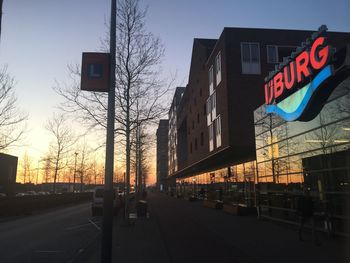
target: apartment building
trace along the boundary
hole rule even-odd
[[[157,152],[156,156],[157,160],[156,159],[157,164],[156,169],[156,181],[157,189],[161,190],[161,191],[165,189],[166,180],[168,176],[168,138],[169,120],[165,119],[163,119],[159,121],[159,123],[158,128],[156,133],[157,141]]]
[[[185,90],[185,87],[177,87],[176,89],[168,115],[169,121],[168,142],[168,174],[169,176],[173,174],[178,170],[177,151],[177,110]]]
[[[254,110],[265,103],[264,81],[271,71],[277,70],[280,62],[284,62],[288,56],[300,49],[303,42],[314,33],[313,31],[270,29],[238,28],[225,28],[218,39],[194,39],[188,84],[180,102],[177,112],[177,151],[178,169],[169,173],[185,190],[188,185],[189,191],[194,191],[200,187],[213,186],[230,190],[233,182],[236,186],[235,189],[242,194],[241,201],[256,199],[250,192],[254,193],[257,180],[256,153],[256,142],[254,120]],[[339,49],[348,43],[348,34],[342,33],[326,32],[327,39],[334,49]]]

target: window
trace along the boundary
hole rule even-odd
[[[210,124],[209,129],[209,151],[213,151],[214,147],[213,134],[213,124]]]
[[[195,146],[194,147],[196,151],[198,147],[197,141],[197,138],[195,138]]]
[[[211,117],[211,97],[209,97],[206,104],[206,108],[207,120],[207,125],[209,126],[211,123],[212,122]]]
[[[267,45],[267,63],[278,63],[278,48],[277,46]]]
[[[221,81],[221,52],[219,52],[216,58],[215,67],[216,65],[216,86],[218,86]]]
[[[292,52],[296,50],[297,47],[295,46],[278,46],[278,60],[279,62],[283,62],[283,58],[286,57],[290,56]]]
[[[209,70],[209,94],[212,94],[214,89],[213,78],[213,66],[211,66]]]
[[[197,123],[200,123],[200,117],[198,112],[197,115]]]
[[[202,95],[202,88],[200,88],[199,92],[200,98]]]
[[[244,42],[246,43],[241,43],[241,54],[242,70],[242,74],[259,74],[261,73],[260,62],[260,52],[259,43],[248,43]]]
[[[190,144],[190,153],[192,154],[193,149],[192,148],[192,141]]]
[[[214,92],[211,97],[211,112],[212,118],[213,120],[216,116],[216,92]]]
[[[215,122],[216,128],[216,147],[220,147],[221,145],[221,116],[219,115],[216,120]]]
[[[293,46],[281,46],[271,45],[267,45],[267,63],[278,63],[283,62],[283,58],[286,57],[290,56],[290,54],[297,48]]]
[[[192,129],[194,129],[194,121],[192,121]]]
[[[200,145],[203,146],[204,142],[204,136],[203,132],[201,132],[200,139]]]

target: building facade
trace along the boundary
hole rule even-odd
[[[169,122],[168,141],[168,176],[175,173],[178,169],[177,150],[178,143],[177,142],[177,110],[185,90],[185,87],[177,87],[176,89],[168,115]]]
[[[156,133],[157,141],[157,153],[156,180],[157,189],[161,190],[162,191],[165,187],[165,182],[167,178],[168,174],[168,133],[169,121],[165,119],[161,119],[163,120],[160,120],[158,128]]]
[[[324,37],[315,37],[309,42],[314,41],[311,47],[300,51],[295,61],[309,52],[310,64],[314,58],[316,62],[300,74],[310,74],[310,78],[304,78],[296,91],[284,95],[280,92],[281,99],[276,99],[272,106],[269,102],[270,95],[266,96],[267,101],[254,112],[257,160],[257,167],[258,205],[260,216],[293,224],[297,224],[297,199],[306,192],[310,193],[314,203],[317,226],[319,229],[342,235],[350,236],[350,198],[350,54],[350,34],[336,34],[328,33],[328,44],[323,44],[317,49],[313,48],[315,43],[323,43]],[[312,58],[313,50],[322,54]],[[324,66],[317,66],[324,60]],[[275,76],[281,73],[277,69]],[[275,111],[270,110],[279,108]]]
[[[262,163],[268,161],[261,161],[261,151],[265,151],[266,157],[275,152],[275,148],[259,146],[259,134],[256,126],[257,116],[254,120],[254,111],[265,103],[264,84],[265,78],[272,71],[278,69],[280,63],[286,62],[292,53],[301,51],[302,42],[312,35],[313,31],[236,28],[225,28],[218,39],[194,39],[189,79],[188,83],[177,112],[178,170],[169,172],[177,181],[177,190],[187,194],[196,194],[203,189],[213,198],[254,205],[259,201],[259,183],[299,184],[303,182],[302,175],[299,170],[299,176],[291,176],[290,172],[285,175],[271,176],[267,175],[263,178],[264,170]],[[335,50],[340,51],[349,41],[350,34],[346,33],[326,32],[327,40]],[[289,160],[278,162],[279,168],[274,168],[276,172],[284,166],[293,164]],[[300,164],[314,163],[316,159],[305,159]],[[270,143],[276,145],[276,137],[270,137]],[[346,152],[340,154],[344,164],[346,158]],[[308,127],[304,127],[302,132],[307,132]],[[271,181],[263,182],[269,177]],[[221,190],[225,193],[220,197]],[[278,149],[282,151],[283,147]]]

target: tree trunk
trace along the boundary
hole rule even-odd
[[[129,203],[130,183],[130,151],[131,153],[130,144],[130,92],[129,88],[127,88],[126,95],[126,105],[127,103],[126,110],[126,179],[125,186],[126,184],[125,203],[125,219],[128,223],[129,221]]]
[[[54,183],[53,186],[53,193],[56,193],[56,182],[58,173],[59,165],[60,154],[58,152],[55,166]]]

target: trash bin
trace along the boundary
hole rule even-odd
[[[138,201],[137,206],[137,216],[140,217],[145,217],[147,216],[147,212],[148,206],[147,201],[143,200],[139,200],[141,201]]]

